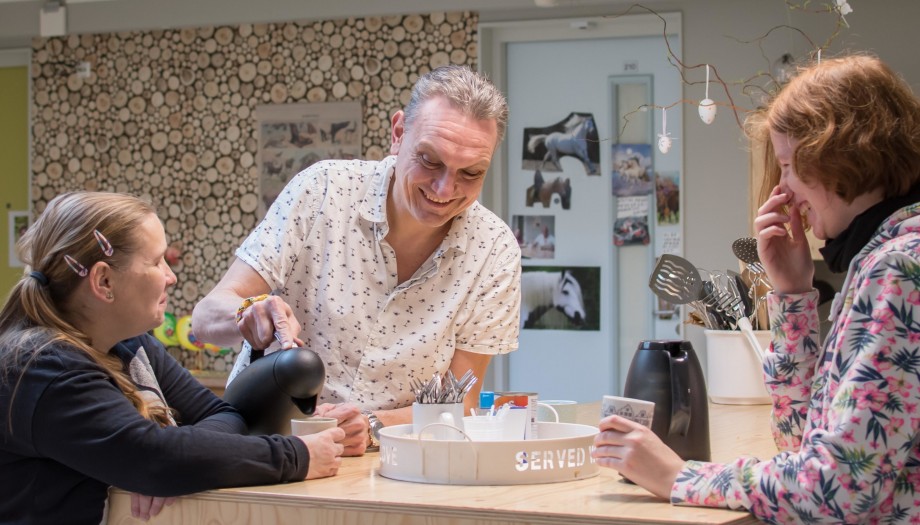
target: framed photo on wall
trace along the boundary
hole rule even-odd
[[[19,259],[16,249],[16,244],[29,227],[30,221],[30,216],[28,211],[8,211],[8,267],[24,267],[24,264]]]

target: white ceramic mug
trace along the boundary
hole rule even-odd
[[[537,411],[537,420],[543,422],[576,423],[576,408],[577,402],[573,400],[542,400],[538,402]]]
[[[335,428],[338,424],[337,419],[331,417],[312,416],[308,417],[291,419],[291,434],[296,436],[307,435],[317,433],[330,428]]]
[[[655,403],[650,401],[636,399],[610,395],[603,395],[601,417],[602,419],[614,414],[639,423],[650,428],[654,414]]]
[[[464,408],[464,403],[424,404],[415,402],[412,406],[413,420],[413,433],[423,439],[448,440],[464,440],[463,434],[454,429],[463,430]]]

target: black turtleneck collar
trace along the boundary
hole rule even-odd
[[[835,238],[827,240],[825,246],[819,249],[830,270],[836,273],[846,272],[852,259],[866,246],[882,223],[899,209],[920,201],[920,185],[916,185],[902,196],[885,199],[869,208],[854,218],[847,228]]]

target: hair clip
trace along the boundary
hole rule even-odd
[[[80,263],[70,256],[65,254],[64,259],[68,266],[76,273],[81,277],[84,277],[88,275],[88,270]]]
[[[94,235],[100,247],[105,255],[109,257],[113,255],[114,251],[113,247],[102,233],[98,230],[94,230]]]

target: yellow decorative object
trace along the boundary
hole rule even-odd
[[[176,331],[179,343],[182,348],[192,351],[200,351],[204,348],[204,344],[197,340],[192,332],[192,328],[191,325],[192,319],[189,314],[178,319],[176,327]]]
[[[180,343],[176,331],[176,327],[177,323],[175,315],[168,312],[164,314],[164,320],[162,324],[154,329],[153,332],[154,336],[162,343],[166,346],[178,346]]]

